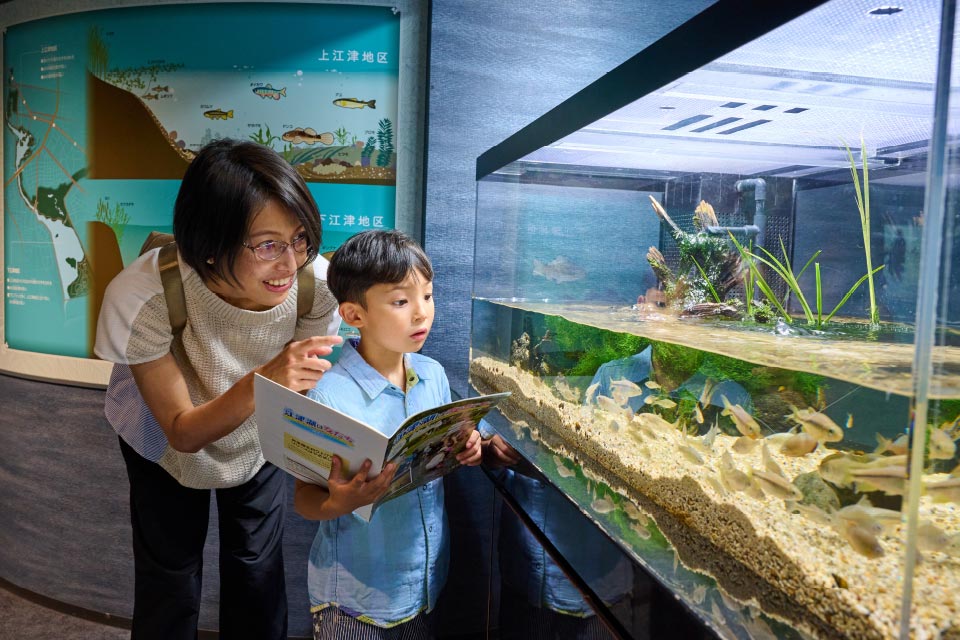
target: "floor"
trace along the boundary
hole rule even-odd
[[[103,623],[64,613],[48,608],[39,602],[23,597],[19,594],[0,586],[0,638],[22,640],[45,640],[55,638],[59,640],[116,640],[129,638],[129,629]]]

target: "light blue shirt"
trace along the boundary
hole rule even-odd
[[[320,523],[309,554],[308,585],[312,612],[334,605],[350,615],[377,626],[388,627],[407,621],[422,611],[433,609],[447,576],[449,556],[449,536],[445,513],[442,480],[435,480],[420,488],[389,501],[378,507],[368,524],[352,514]],[[414,353],[405,355],[408,382],[406,394],[365,362],[356,349],[358,339],[349,339],[344,344],[338,361],[309,393],[309,397],[363,421],[386,435],[392,435],[404,419],[420,411],[433,408],[451,400],[449,384],[442,366],[433,359]]]

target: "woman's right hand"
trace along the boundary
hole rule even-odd
[[[287,344],[280,353],[268,362],[255,370],[259,374],[295,391],[302,392],[312,389],[332,365],[329,361],[321,358],[332,353],[333,346],[342,342],[342,337],[335,336],[317,336],[299,341],[293,341]]]

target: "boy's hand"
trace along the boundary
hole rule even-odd
[[[482,454],[481,437],[479,431],[473,430],[468,439],[463,450],[456,456],[457,461],[466,466],[478,466],[482,461]]]
[[[482,442],[483,456],[483,461],[489,465],[494,467],[513,466],[520,462],[521,458],[520,454],[499,435],[494,435],[490,438]]]
[[[377,477],[368,480],[367,476],[372,464],[370,460],[365,460],[356,474],[350,480],[342,476],[342,463],[339,456],[333,456],[328,483],[329,498],[327,506],[335,513],[339,515],[345,515],[352,512],[356,509],[374,502],[387,492],[397,468],[393,462],[385,466]]]

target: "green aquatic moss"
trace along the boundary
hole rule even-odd
[[[641,351],[649,345],[649,340],[630,334],[619,333],[590,326],[575,323],[558,316],[547,316],[545,320],[546,327],[554,336],[554,340],[559,350],[576,361],[575,365],[563,368],[564,374],[570,376],[592,376],[601,365],[607,362],[631,356]]]

